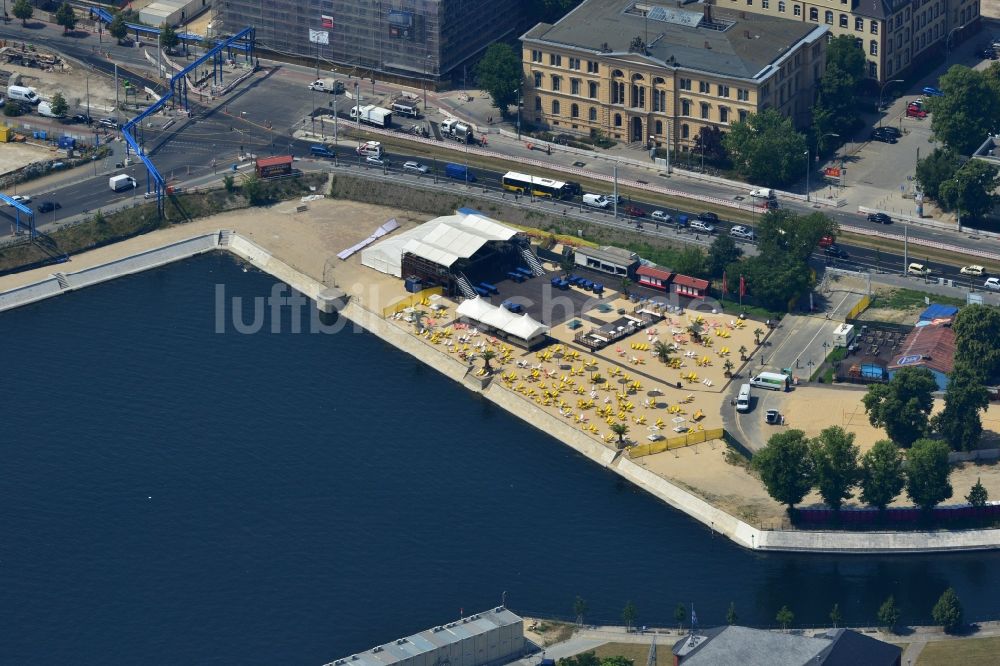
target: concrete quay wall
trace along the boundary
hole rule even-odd
[[[61,294],[63,290],[56,278],[53,277],[4,292],[0,294],[0,312],[8,310]]]

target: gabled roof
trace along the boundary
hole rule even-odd
[[[468,318],[479,322],[525,341],[529,341],[549,332],[549,327],[535,320],[527,314],[516,314],[505,308],[493,305],[481,297],[463,301],[457,308],[456,312],[459,316]]]
[[[955,335],[953,330],[950,326],[940,325],[919,326],[904,338],[900,346],[900,350],[888,366],[888,370],[896,370],[906,367],[925,367],[946,374],[950,374],[954,367],[955,343]]]
[[[816,637],[829,638],[834,642],[820,656],[822,666],[894,666],[899,663],[902,650],[898,647],[852,630],[836,629]]]
[[[814,636],[788,634],[737,626],[727,626],[698,631],[674,644],[673,651],[682,666],[715,666],[719,664],[747,666],[893,666],[899,663],[901,652],[900,648],[850,630],[841,629]]]
[[[690,287],[696,289],[703,290],[708,288],[709,284],[708,280],[701,279],[679,274],[676,274],[673,280],[674,284]]]
[[[666,269],[644,265],[641,265],[636,272],[638,276],[646,276],[659,279],[664,281],[668,281],[674,276],[673,272]]]

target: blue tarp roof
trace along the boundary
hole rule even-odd
[[[919,320],[924,321],[930,321],[936,319],[953,318],[957,313],[959,308],[955,306],[936,304],[932,304],[919,315]]]

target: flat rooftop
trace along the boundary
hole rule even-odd
[[[665,66],[697,70],[730,77],[753,79],[789,52],[794,45],[807,37],[817,38],[826,32],[827,27],[810,23],[692,3],[678,7],[676,3],[637,2],[633,0],[587,0],[554,25],[540,23],[521,38],[528,42],[533,40],[627,58],[659,61]],[[629,51],[634,39],[647,37],[646,56]]]

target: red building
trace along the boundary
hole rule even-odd
[[[709,281],[678,274],[676,274],[672,282],[673,287],[672,291],[680,296],[702,299],[708,295],[708,291]]]
[[[661,290],[688,298],[704,299],[708,294],[709,281],[691,277],[673,272],[664,268],[642,265],[636,271],[636,278],[639,285]]]
[[[669,270],[643,265],[636,270],[637,281],[640,285],[662,290],[668,292],[670,283],[675,274]]]

